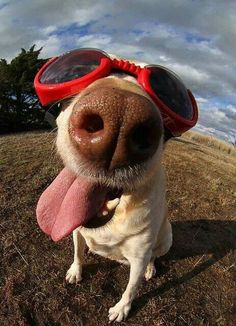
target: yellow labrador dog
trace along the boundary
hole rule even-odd
[[[166,254],[172,245],[172,229],[167,217],[167,209],[165,196],[166,188],[165,174],[161,163],[163,148],[163,123],[159,110],[151,99],[132,76],[115,73],[108,77],[97,80],[76,96],[60,114],[57,120],[58,129],[57,144],[58,151],[66,167],[43,194],[39,201],[37,209],[38,222],[43,230],[57,240],[73,232],[74,250],[74,260],[66,275],[66,280],[70,283],[76,283],[82,280],[83,253],[86,244],[93,253],[130,265],[130,274],[128,284],[119,302],[109,309],[109,320],[120,322],[126,318],[129,312],[138,287],[143,276],[148,280],[156,274],[154,263],[155,258]]]

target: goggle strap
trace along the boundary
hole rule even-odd
[[[112,66],[113,68],[122,70],[129,73],[137,76],[140,72],[142,68],[140,66],[133,64],[135,63],[131,63],[128,61],[121,60],[115,59],[113,59],[112,62]]]

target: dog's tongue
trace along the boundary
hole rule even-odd
[[[77,227],[85,224],[90,219],[96,215],[103,205],[108,190],[104,187],[95,184],[90,180],[84,177],[77,177],[68,170],[65,167],[56,178],[42,194],[38,202],[36,212],[38,224],[45,233],[51,236],[54,241],[57,241],[71,233]]]

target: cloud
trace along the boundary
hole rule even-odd
[[[198,123],[195,128],[200,131],[206,133],[215,135],[220,138],[229,141],[236,138],[236,107],[231,106],[225,107],[227,108],[209,106],[209,102],[204,102],[201,106],[200,114],[199,118]]]
[[[55,35],[51,35],[45,39],[35,40],[34,44],[35,43],[38,49],[39,48],[43,48],[41,52],[41,56],[45,57],[43,58],[48,58],[52,56],[52,53],[56,54],[61,51],[61,43],[59,38]]]
[[[234,0],[223,1],[219,0],[211,1],[206,0],[196,1],[182,0],[164,1],[160,0],[132,1],[101,0],[96,2],[91,0],[82,0],[78,1],[46,0],[37,1],[27,0],[19,0],[0,1],[0,57],[10,60],[18,53],[21,47],[28,48],[35,43],[39,47],[43,46],[42,56],[47,57],[53,56],[78,47],[96,47],[121,56],[164,65],[179,74],[186,84],[200,100],[199,104],[201,111],[201,128],[213,128],[218,131],[222,129],[222,121],[219,114],[224,113],[223,122],[232,129],[231,120],[235,122],[232,108],[236,108],[236,97],[235,93],[236,85],[236,48],[234,44],[236,37],[236,22],[235,18],[236,4]],[[210,114],[217,116],[216,123],[212,126]]]
[[[97,34],[96,36],[90,35],[86,35],[79,38],[76,43],[77,47],[88,47],[101,48],[101,49],[105,46],[106,46],[111,43],[111,38],[109,35],[103,34]]]
[[[199,104],[203,104],[202,103],[204,104],[209,102],[208,99],[200,97],[197,97],[196,100]]]
[[[230,105],[225,108],[227,109],[219,109],[224,112],[225,116],[229,118],[230,119],[235,120],[235,124],[234,124],[236,127],[236,107],[234,107]]]

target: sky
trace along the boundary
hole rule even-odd
[[[79,47],[94,47],[124,57],[166,66],[178,74],[184,81],[187,87],[191,89],[197,100],[200,113],[198,124],[194,129],[201,132],[210,134],[231,142],[236,141],[236,0],[231,0],[129,0],[101,0],[97,1],[83,0],[42,0],[38,1],[26,0],[0,0],[0,58],[4,58],[9,61],[20,52],[21,47],[27,49],[34,44],[38,47],[43,47],[40,57],[51,57]]]

